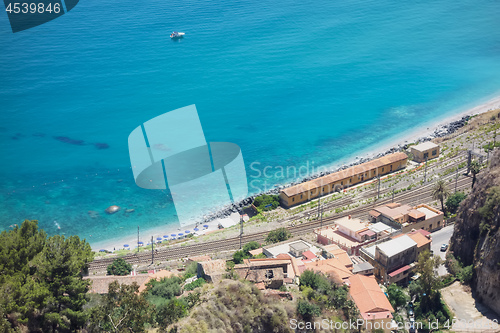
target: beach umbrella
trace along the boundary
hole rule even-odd
[[[168,238],[168,235],[164,235],[163,238]]]
[[[158,237],[155,239],[161,241],[163,239],[160,237]]]
[[[194,231],[199,231],[199,229],[198,228],[194,228]]]
[[[147,244],[148,246],[152,244],[150,243],[149,241]]]
[[[127,244],[122,245],[125,247],[129,247],[129,245]]]
[[[181,233],[178,233],[178,236],[183,236],[185,234]]]
[[[138,242],[139,245],[143,245],[144,243],[141,241]]]
[[[176,237],[178,235],[176,234],[171,234],[172,237]]]
[[[188,230],[186,230],[185,233],[188,234],[191,232]]]
[[[210,226],[206,225],[203,225],[204,228],[208,228]]]
[[[106,252],[106,250],[104,249],[100,249],[99,252]]]

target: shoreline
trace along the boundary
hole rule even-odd
[[[423,142],[448,135],[465,126],[468,119],[472,116],[500,108],[500,93],[484,99],[479,104],[475,103],[445,115],[440,119],[430,121],[414,128],[408,133],[393,136],[377,144],[356,152],[343,158],[343,162],[334,162],[323,167],[329,170],[310,175],[308,175],[299,181],[276,186],[275,188],[268,191],[252,195],[232,205],[221,207],[207,214],[203,222],[199,223],[200,227],[198,235],[218,230],[218,224],[223,220],[228,225],[232,224],[228,220],[233,219],[233,225],[237,223],[234,219],[234,215],[239,209],[249,205],[256,196],[264,194],[278,194],[281,189],[311,180],[388,154],[405,149],[408,144],[415,142]],[[116,249],[122,249],[124,244],[130,244],[129,250],[133,250],[137,237],[136,233],[90,244],[94,251]],[[146,240],[153,235],[155,242],[157,237],[168,235],[194,229],[195,223],[184,227],[177,224],[171,226],[161,226],[140,231],[140,234],[147,234]],[[147,244],[148,240],[144,241],[144,236],[140,236],[140,240]],[[209,225],[207,229],[203,230],[203,225]]]

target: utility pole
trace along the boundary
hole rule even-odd
[[[425,164],[424,179],[424,185],[426,181],[427,169],[427,165],[428,157],[426,157]]]
[[[240,249],[242,249],[242,244],[243,228],[243,216],[240,212]]]
[[[137,238],[137,253],[139,253],[139,227],[138,225]]]
[[[154,264],[154,240],[152,235],[151,237],[152,251],[151,250],[152,256],[152,260],[151,264]]]
[[[321,222],[320,221],[321,225],[321,229],[323,225],[323,206],[321,209],[321,216],[320,220]]]
[[[378,195],[377,199],[381,198],[380,197],[380,181],[381,183],[380,175],[378,175]]]
[[[320,217],[320,206],[321,202],[320,201],[321,195],[320,191],[322,190],[320,188],[318,191],[318,220]]]
[[[457,165],[456,174],[455,189],[454,193],[458,192],[457,191],[457,183],[459,175],[458,172],[459,169]]]

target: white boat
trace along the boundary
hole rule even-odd
[[[172,38],[184,38],[182,37],[186,34],[182,32],[175,32],[175,31],[169,36]]]

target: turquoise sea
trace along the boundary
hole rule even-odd
[[[140,189],[134,184],[128,153],[127,140],[129,133],[143,122],[168,111],[196,103],[207,141],[229,141],[241,146],[250,181],[256,179],[263,190],[263,175],[252,169],[273,171],[280,166],[319,166],[343,161],[357,151],[412,131],[430,121],[448,117],[459,110],[497,94],[500,90],[500,4],[497,0],[471,1],[452,1],[448,0],[401,2],[384,0],[372,1],[236,1],[214,2],[191,0],[178,2],[113,0],[107,2],[89,0],[81,2],[69,13],[53,21],[29,30],[12,34],[5,11],[0,14],[0,231],[26,219],[36,219],[49,234],[77,234],[93,243],[134,233],[138,224],[144,229],[176,224],[175,210],[166,192]],[[293,180],[296,176],[282,177],[272,172],[268,187]],[[104,209],[113,204],[136,211],[105,215]],[[174,30],[187,32],[184,40],[172,41],[168,36]],[[250,187],[251,194],[259,189]]]

